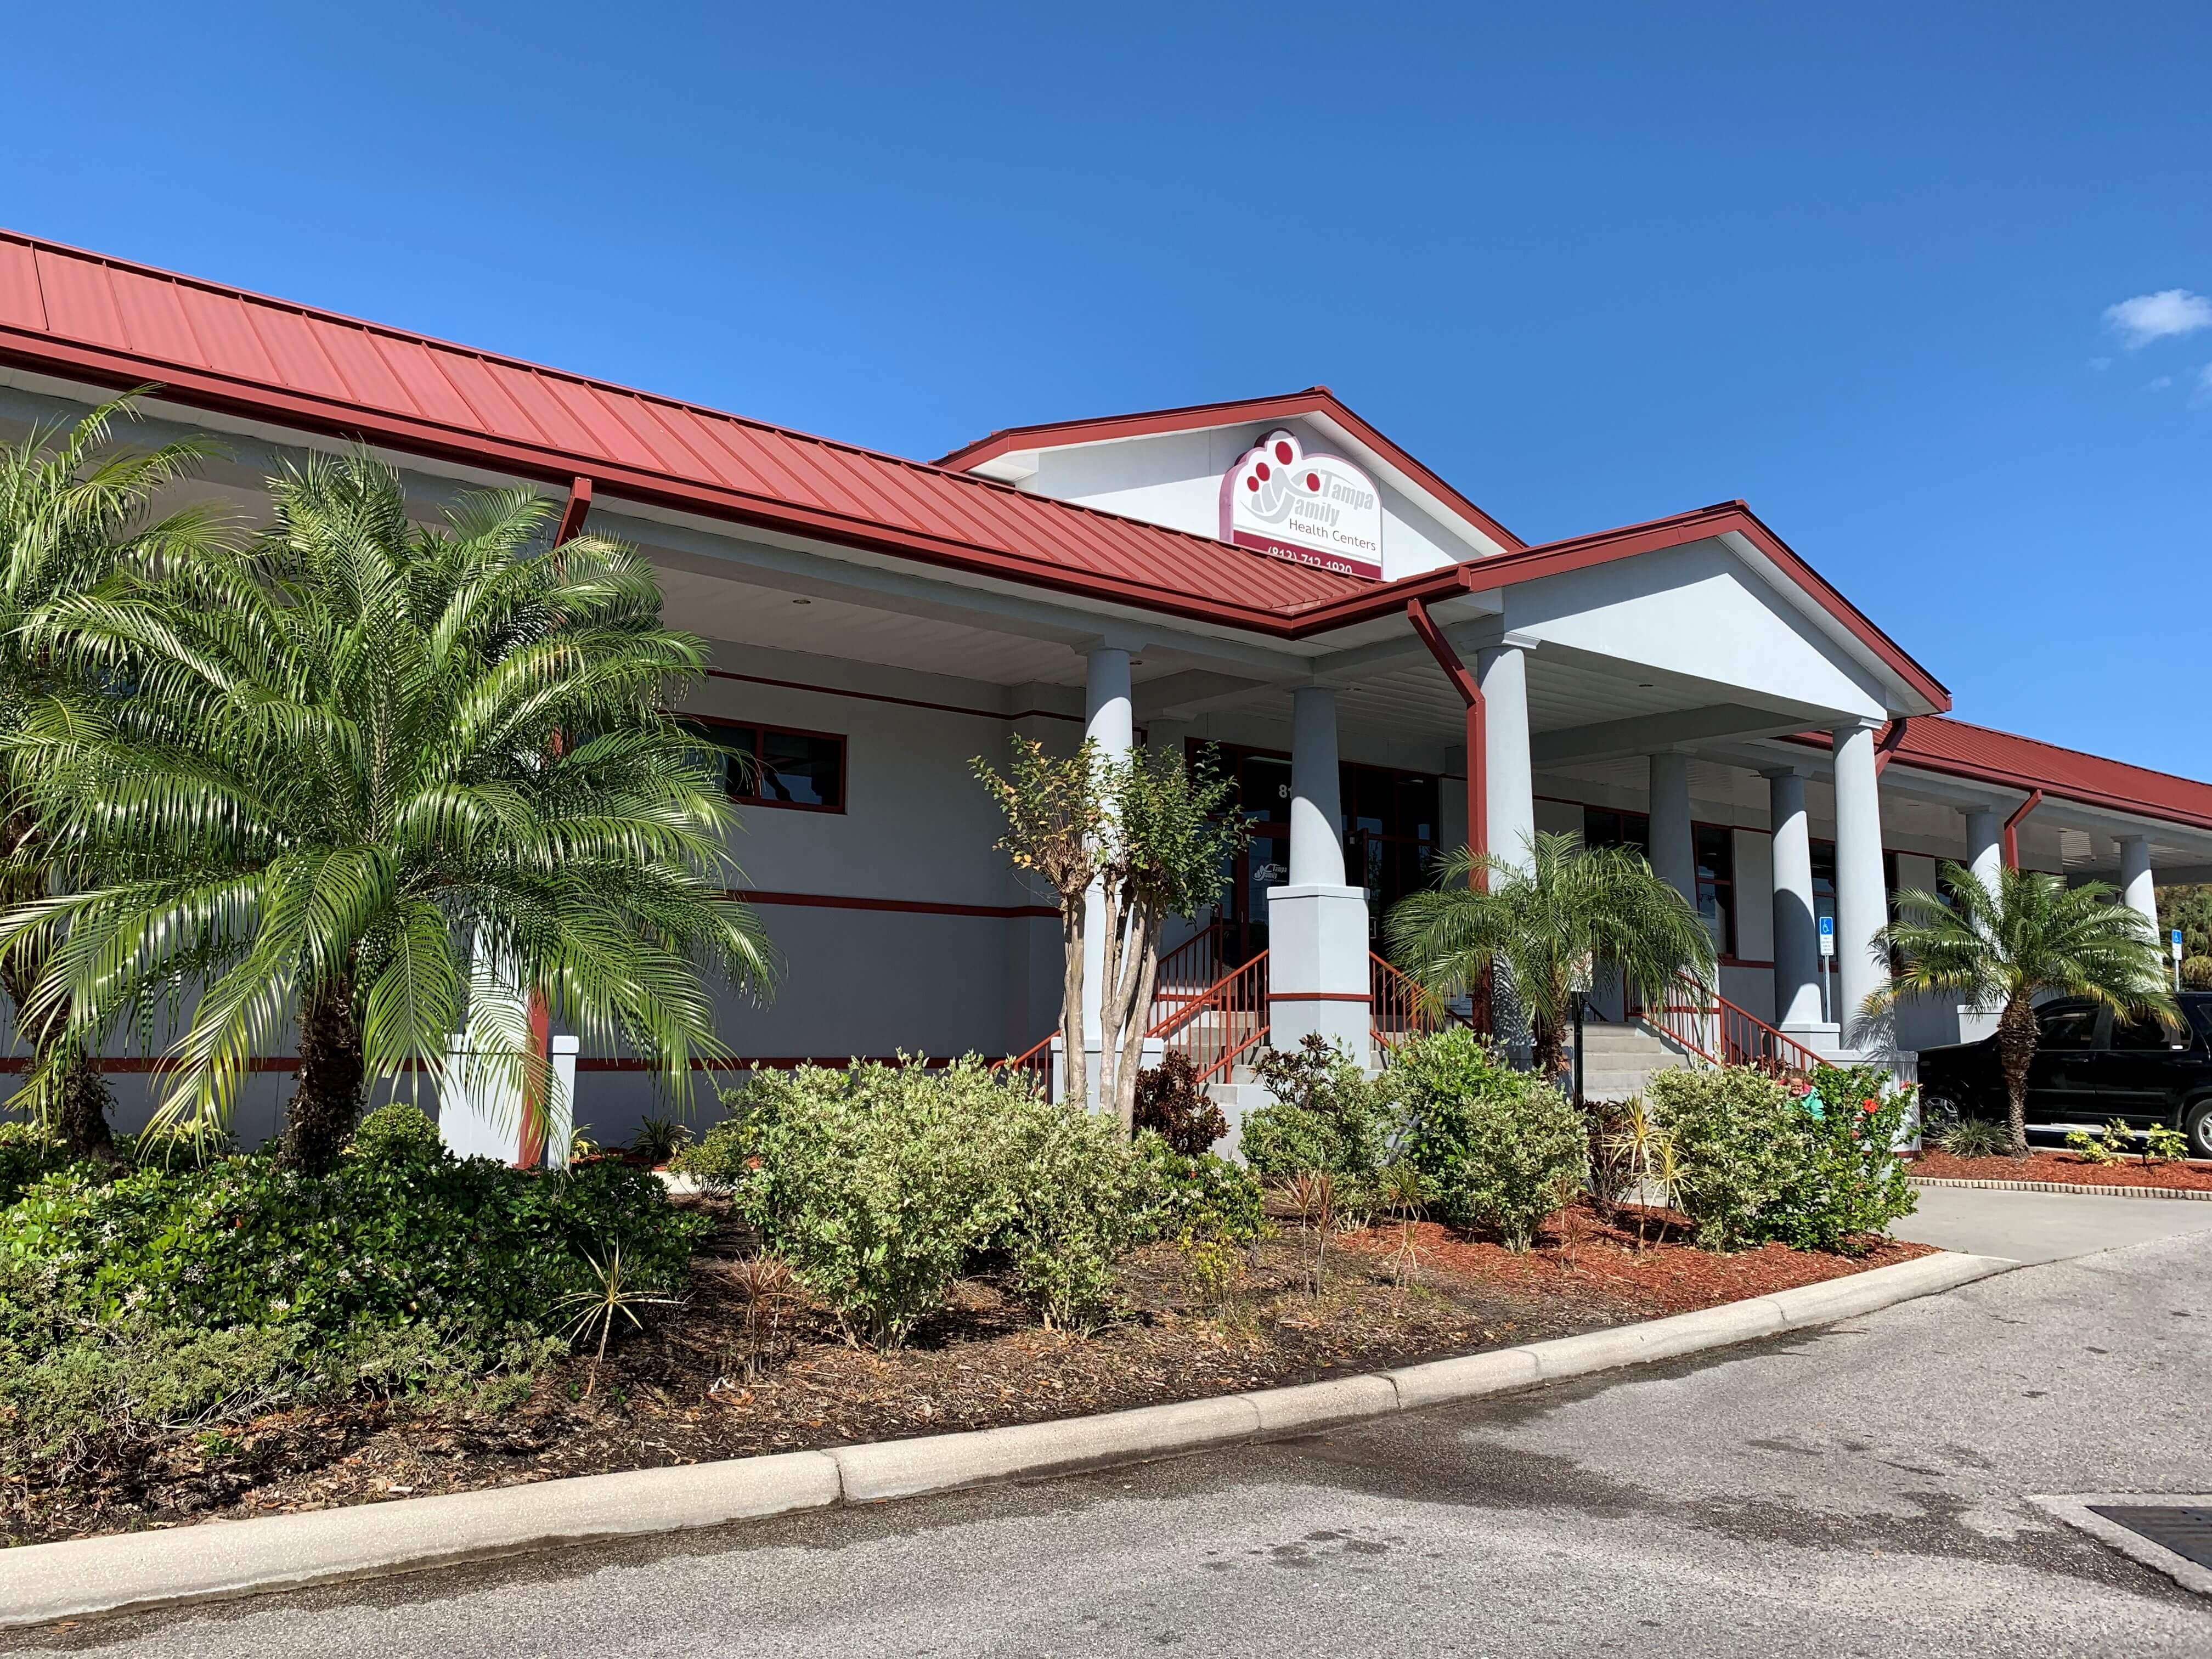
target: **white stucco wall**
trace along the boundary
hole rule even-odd
[[[1219,483],[1224,474],[1270,431],[1288,428],[1309,452],[1346,454],[1345,447],[1304,420],[1293,419],[1194,432],[1181,432],[1036,452],[1037,472],[1018,484],[1025,491],[1100,507],[1209,538],[1219,535]],[[1459,517],[1443,515],[1378,477],[1376,483],[1384,514],[1383,566],[1386,580],[1503,550]]]

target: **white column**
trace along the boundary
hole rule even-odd
[[[2000,890],[2002,860],[2002,815],[1995,807],[1968,809],[1966,814],[1968,850],[1967,866],[1987,890],[1994,895]]]
[[[1370,1062],[1370,938],[1365,891],[1345,882],[1334,690],[1311,687],[1294,690],[1291,844],[1286,884],[1268,890],[1270,1042],[1278,1048],[1292,1048],[1308,1033],[1316,1033],[1340,1045],[1362,1065]]]
[[[1650,859],[1655,872],[1695,907],[1697,902],[1696,861],[1690,799],[1689,757],[1676,752],[1658,752],[1649,757]]]
[[[1476,672],[1484,699],[1486,757],[1485,795],[1488,850],[1504,861],[1524,868],[1529,866],[1534,825],[1525,658],[1527,641],[1509,635],[1501,643],[1479,651]]]
[[[1129,650],[1100,644],[1091,648],[1087,656],[1085,736],[1097,745],[1102,761],[1120,761],[1134,744]],[[1096,883],[1086,897],[1086,912],[1083,1024],[1086,1049],[1094,1048],[1102,1040],[1102,1011],[1103,996],[1104,903],[1103,887]]]
[[[2154,882],[2147,837],[2128,835],[2118,839],[2124,902],[2144,918],[2154,939],[2159,937]],[[2163,940],[2159,941],[2162,956],[2166,950]]]
[[[1310,687],[1293,691],[1293,747],[1290,845],[1287,879],[1290,885],[1345,885],[1335,694],[1332,689]]]
[[[1803,772],[1793,767],[1764,772],[1770,784],[1770,807],[1775,1024],[1783,1030],[1812,1031],[1823,1027],[1816,910],[1813,883]],[[1820,1032],[1832,1040],[1832,1026]]]
[[[1887,969],[1872,952],[1869,941],[1888,920],[1874,730],[1864,725],[1836,727],[1832,734],[1836,823],[1836,941],[1838,995],[1835,1016],[1848,1036],[1859,1020],[1865,999],[1887,979]]]

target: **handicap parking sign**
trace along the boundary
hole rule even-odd
[[[1826,915],[1819,917],[1819,936],[1820,954],[1831,957],[1834,952],[1834,917]]]

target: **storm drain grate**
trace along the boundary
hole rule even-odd
[[[2212,1507],[2186,1507],[2109,1504],[2086,1504],[2089,1512],[2124,1528],[2201,1567],[2212,1568]]]

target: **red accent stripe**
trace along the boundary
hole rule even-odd
[[[1036,708],[1007,714],[992,710],[710,668],[707,677],[859,700],[862,700],[1008,722],[1038,716],[1083,725],[1084,717]]]
[[[753,890],[732,890],[727,896],[750,903],[996,919],[1057,918],[1060,913],[1056,907],[1030,905],[993,906],[878,898],[863,896],[769,891]]]

